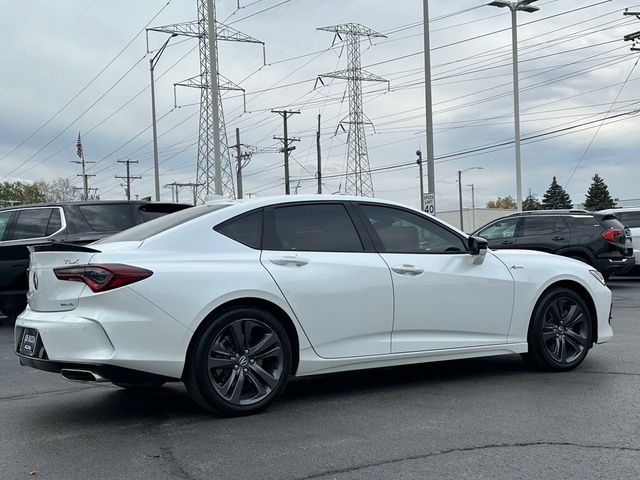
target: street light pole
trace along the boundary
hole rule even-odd
[[[152,114],[152,124],[153,146],[154,170],[155,196],[155,201],[160,201],[160,188],[159,171],[158,154],[156,116],[155,99],[154,76],[154,70],[160,57],[171,39],[178,34],[174,34],[169,37],[158,51],[150,60],[150,70],[151,82],[150,86],[151,92]]]
[[[530,13],[536,12],[540,8],[529,5],[538,0],[519,0],[515,1],[495,0],[487,5],[503,8],[506,7],[511,10],[512,24],[512,48],[513,70],[514,111],[515,148],[516,166],[516,194],[517,210],[521,213],[523,204],[522,191],[521,151],[519,84],[518,51],[517,16],[517,12],[522,11]]]
[[[464,232],[463,210],[462,187],[462,173],[472,170],[483,170],[483,167],[479,166],[475,166],[477,167],[472,167],[459,171],[458,172],[459,208],[460,226],[460,230]]]

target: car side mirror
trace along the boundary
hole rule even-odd
[[[485,238],[475,236],[471,236],[468,240],[469,251],[471,255],[479,258],[484,259],[488,250],[488,242]]]

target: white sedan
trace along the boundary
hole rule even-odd
[[[206,409],[232,415],[254,413],[266,407],[282,392],[291,377],[405,364],[519,353],[538,369],[566,372],[581,363],[594,343],[606,342],[613,336],[610,324],[611,294],[599,273],[584,263],[558,256],[530,251],[489,251],[484,239],[470,237],[433,217],[395,203],[355,197],[319,196],[286,196],[235,202],[227,200],[188,209],[127,230],[86,247],[61,244],[31,249],[29,305],[16,322],[15,349],[22,365],[58,373],[73,380],[108,381],[126,388],[154,387],[166,382],[184,382],[193,399]]]

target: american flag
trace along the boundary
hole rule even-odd
[[[79,158],[82,158],[82,153],[83,155],[82,148],[80,133],[79,131],[77,142],[76,144],[77,150],[77,154]]]

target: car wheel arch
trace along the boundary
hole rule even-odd
[[[236,309],[243,308],[255,308],[263,310],[271,314],[281,323],[285,330],[291,343],[292,355],[292,362],[291,375],[295,376],[299,362],[299,357],[300,343],[297,330],[292,319],[286,311],[276,304],[265,299],[254,297],[243,297],[230,300],[218,306],[208,314],[207,314],[194,331],[185,354],[185,366],[182,373],[188,371],[190,354],[199,336],[210,324],[213,321],[225,312]]]
[[[598,340],[598,324],[599,320],[597,315],[597,311],[593,299],[586,288],[576,281],[568,280],[560,280],[548,285],[538,296],[534,305],[534,309],[532,313],[532,316],[529,321],[529,328],[533,321],[533,312],[535,312],[535,308],[541,300],[549,291],[560,288],[565,288],[573,291],[581,297],[587,306],[590,314],[593,320],[592,325],[592,342],[595,344]]]

